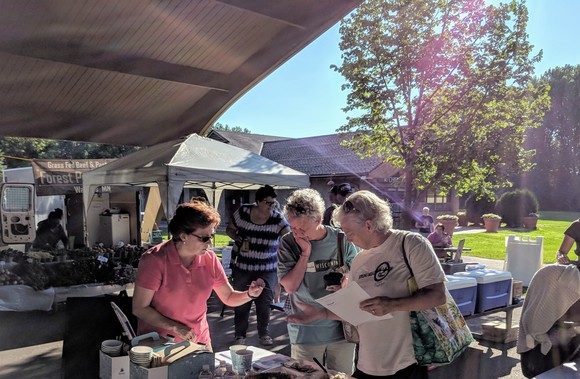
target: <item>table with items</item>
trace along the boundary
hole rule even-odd
[[[0,250],[0,311],[15,311],[22,312],[38,310],[47,311],[52,310],[55,304],[66,301],[68,297],[91,297],[120,292],[131,288],[135,279],[137,261],[145,250],[141,247],[126,245],[122,247],[111,248],[95,247],[70,250],[38,251],[23,252],[11,249]]]

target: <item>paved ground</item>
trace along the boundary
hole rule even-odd
[[[61,378],[61,367],[66,304],[61,304],[54,312],[0,312],[0,379],[30,379],[34,378],[51,379]],[[452,364],[432,370],[430,377],[436,379],[468,378],[473,379],[511,378],[519,379],[523,378],[518,355],[515,350],[515,343],[501,344],[480,341],[472,344],[468,350]],[[209,321],[215,351],[225,350],[233,341],[233,309],[226,308],[224,316],[220,318],[221,304],[212,298],[209,303]],[[270,350],[289,355],[290,349],[286,331],[285,315],[281,312],[275,310],[272,315],[271,333],[275,343]],[[468,320],[470,327],[474,332],[481,332],[481,322],[503,319],[503,312],[478,319]],[[465,261],[486,264],[488,268],[502,269],[504,262],[464,256]],[[254,320],[248,334],[247,343],[259,346]],[[518,322],[520,313],[518,308],[514,313],[514,323]],[[88,331],[98,325],[86,325]],[[95,372],[95,378],[99,375]]]

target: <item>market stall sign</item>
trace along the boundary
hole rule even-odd
[[[32,161],[32,165],[37,196],[76,194],[82,193],[82,174],[86,172],[103,166],[108,163],[114,161],[114,159],[36,159]],[[109,192],[107,188],[103,188],[101,192]]]

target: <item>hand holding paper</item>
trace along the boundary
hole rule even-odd
[[[391,314],[387,314],[382,316],[375,316],[368,312],[361,310],[358,305],[361,301],[371,298],[356,282],[350,282],[345,288],[318,299],[316,301],[345,321],[356,326],[366,322],[392,318]],[[354,302],[357,306],[353,306]]]

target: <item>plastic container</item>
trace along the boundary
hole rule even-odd
[[[537,236],[535,240],[531,240],[529,236],[518,237],[514,235],[508,235],[505,240],[506,246],[506,253],[504,263],[504,270],[511,272],[514,279],[522,281],[523,286],[528,287],[533,276],[543,265],[543,236]]]
[[[475,312],[479,313],[496,308],[503,307],[511,304],[512,278],[512,273],[505,271],[500,271],[487,269],[455,273],[454,276],[467,277],[475,278],[477,282],[477,296]]]
[[[456,303],[463,316],[468,316],[475,313],[475,309],[477,297],[477,281],[474,277],[461,276],[447,275],[447,280],[446,287]]]

